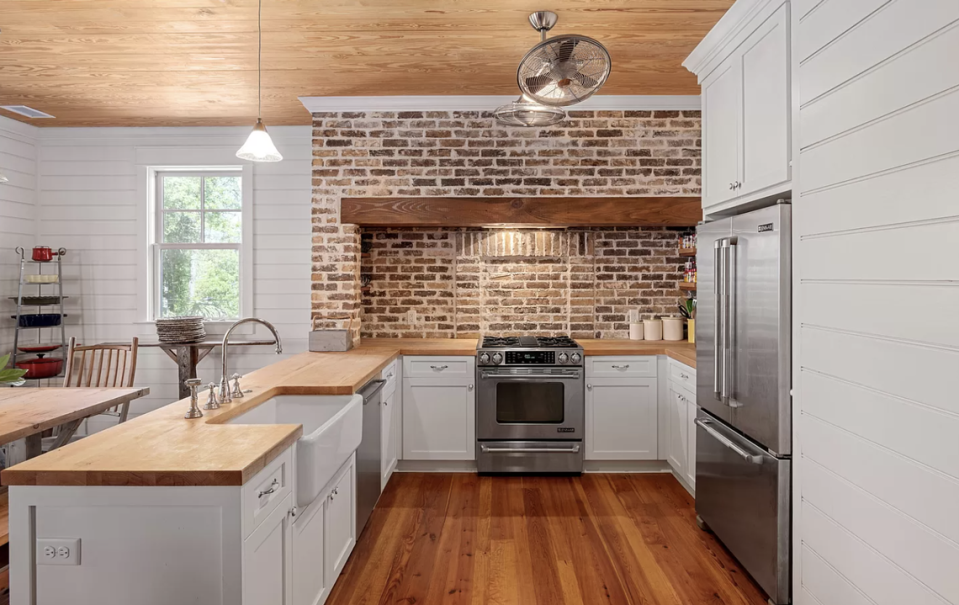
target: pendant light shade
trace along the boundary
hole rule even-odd
[[[237,158],[255,162],[280,162],[283,158],[273,143],[262,120],[262,88],[261,83],[262,69],[261,65],[262,57],[262,0],[259,0],[258,5],[258,116],[257,121],[245,144],[236,153]]]
[[[2,173],[0,173],[0,183],[4,183],[8,182],[9,179]]]
[[[257,162],[280,162],[283,158],[273,143],[269,135],[265,126],[259,118],[245,143],[236,154],[237,158]]]

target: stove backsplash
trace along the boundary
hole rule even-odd
[[[673,312],[682,294],[678,289],[685,259],[678,256],[679,228],[638,228],[628,229],[558,230],[415,230],[363,229],[362,234],[362,336],[376,337],[464,337],[482,334],[523,335],[551,335],[570,334],[575,338],[628,338],[627,310],[639,309],[643,317]]]

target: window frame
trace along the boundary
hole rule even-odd
[[[222,249],[237,250],[239,255],[239,308],[238,319],[252,314],[253,304],[253,262],[252,169],[244,164],[223,166],[176,166],[150,167],[147,172],[149,200],[145,233],[148,254],[146,286],[147,323],[154,323],[159,317],[161,306],[161,255],[163,249]],[[202,182],[200,189],[201,204],[199,210],[169,210],[162,208],[163,178],[170,176],[195,176],[199,177],[236,176],[241,177],[241,206],[239,210],[204,209],[205,192]],[[212,212],[239,212],[241,223],[240,243],[162,243],[163,215],[170,212],[192,212],[200,215],[201,238],[204,238],[205,214]],[[231,325],[236,319],[205,319],[204,324],[209,328]]]

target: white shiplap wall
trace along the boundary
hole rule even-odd
[[[177,166],[243,164],[233,156],[249,132],[248,128],[48,128],[40,130],[38,224],[39,240],[49,245],[69,248],[63,292],[72,297],[68,304],[68,337],[75,335],[83,342],[126,340],[134,336],[155,341],[154,325],[143,323],[137,305],[137,276],[143,269],[138,262],[138,220],[147,202],[137,181],[138,163],[156,165],[156,157]],[[305,127],[271,127],[270,132],[285,161],[274,164],[257,164],[253,166],[254,314],[275,324],[284,342],[284,356],[305,350],[310,311],[311,225],[311,128]],[[145,412],[177,399],[177,366],[158,349],[141,349],[136,383],[151,387],[151,395],[132,404],[131,414]],[[247,372],[277,360],[271,347],[233,348],[231,371]],[[199,375],[206,382],[219,378],[219,356],[214,352],[202,362]],[[268,338],[268,332],[261,327],[256,331],[256,338]]]
[[[0,172],[10,180],[6,183],[0,183],[0,356],[11,352],[14,335],[14,321],[8,317],[15,312],[15,304],[7,298],[16,295],[19,272],[19,261],[14,252],[14,247],[21,246],[29,250],[34,244],[36,232],[37,168],[37,128],[0,116]]]
[[[794,201],[797,344],[795,435],[797,439],[794,600],[801,605],[959,605],[959,232],[959,0],[808,0],[793,2],[794,48],[800,100],[798,186]]]

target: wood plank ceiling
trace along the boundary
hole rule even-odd
[[[514,77],[519,59],[539,39],[525,19],[532,10],[549,9],[559,13],[559,23],[551,34],[577,33],[597,38],[610,49],[614,69],[602,93],[640,95],[699,94],[695,79],[680,63],[734,0],[553,0],[545,5],[539,0],[263,0],[263,99],[265,120],[269,125],[310,123],[310,117],[297,96],[466,95],[519,94]],[[57,119],[29,121],[42,126],[250,125],[256,114],[256,0],[1,0],[0,13],[0,105],[26,105],[55,115]],[[24,119],[1,110],[0,115]]]

